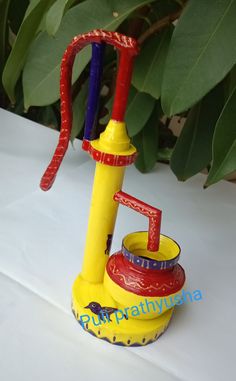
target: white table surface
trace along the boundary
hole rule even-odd
[[[187,304],[177,307],[170,327],[158,341],[145,347],[132,348],[118,347],[93,337],[82,330],[72,315],[70,306],[72,284],[81,267],[94,170],[94,162],[80,149],[80,142],[76,143],[74,150],[70,147],[53,187],[49,192],[43,193],[38,186],[42,174],[50,159],[58,138],[59,133],[0,109],[0,310],[0,381],[95,380],[146,380],[175,381],[179,380],[208,381],[234,380],[236,330],[235,326],[236,254],[235,246],[236,226],[236,185],[223,181],[203,191],[204,176],[200,174],[185,183],[178,182],[167,165],[157,165],[153,173],[142,175],[132,166],[127,169],[123,190],[163,210],[162,232],[176,239],[182,247],[181,265],[186,269],[188,291],[200,289],[203,297],[202,301]],[[121,206],[119,212],[112,249],[112,253],[120,248],[122,237],[132,231],[146,229],[147,219]]]

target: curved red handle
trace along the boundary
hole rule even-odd
[[[144,215],[149,218],[148,242],[147,247],[148,251],[158,251],[159,248],[160,236],[161,219],[162,211],[148,204],[147,204],[140,200],[135,198],[132,196],[122,191],[118,191],[114,196],[114,200],[140,213]]]
[[[52,159],[41,180],[40,185],[41,189],[45,191],[50,189],[55,179],[58,170],[68,147],[72,124],[71,86],[72,69],[76,54],[87,45],[90,43],[100,43],[104,42],[114,46],[120,50],[120,60],[117,78],[117,83],[112,114],[113,119],[121,121],[123,120],[127,102],[132,72],[132,65],[134,56],[138,54],[138,46],[137,41],[130,37],[114,32],[99,30],[95,30],[75,37],[68,46],[63,56],[61,66],[60,88],[61,102],[61,127],[58,145],[57,146]]]

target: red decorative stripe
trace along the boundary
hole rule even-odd
[[[148,217],[149,219],[148,243],[147,248],[150,251],[158,251],[159,248],[160,236],[161,219],[162,211],[158,209],[148,204],[147,204],[140,200],[135,198],[132,196],[122,191],[118,191],[114,196],[114,200]]]
[[[121,287],[126,290],[142,296],[151,296],[162,297],[170,295],[177,292],[182,289],[185,281],[185,273],[182,267],[178,264],[174,266],[171,270],[156,270],[146,269],[129,262],[124,257],[121,252],[111,256],[106,266],[107,273],[112,280]]]
[[[82,148],[84,151],[88,151],[90,147],[90,143],[91,144],[89,140],[83,139],[82,144]]]
[[[85,149],[91,156],[94,160],[100,163],[112,166],[126,166],[130,165],[135,161],[137,154],[137,152],[132,153],[134,154],[128,155],[115,155],[110,153],[106,153],[98,150],[93,147],[90,143],[89,141],[85,140],[83,142],[83,149]]]

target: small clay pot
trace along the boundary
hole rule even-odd
[[[123,239],[121,251],[114,254],[110,257],[106,266],[104,281],[105,286],[113,298],[123,309],[128,307],[139,306],[140,302],[146,304],[152,301],[156,307],[161,305],[163,307],[156,310],[150,306],[150,311],[135,318],[139,319],[152,319],[163,313],[169,308],[171,308],[180,301],[180,292],[184,285],[185,279],[185,273],[182,267],[178,263],[180,255],[180,246],[172,239],[164,235],[160,235],[160,246],[157,252],[147,251],[148,232],[136,232],[128,235]]]

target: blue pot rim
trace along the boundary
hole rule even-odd
[[[122,242],[122,246],[121,251],[125,259],[134,264],[138,266],[146,269],[159,270],[165,270],[170,269],[176,265],[178,263],[181,251],[181,249],[178,243],[170,237],[166,235],[162,234],[160,235],[170,239],[171,240],[178,246],[179,250],[178,254],[173,258],[169,260],[157,260],[145,258],[139,256],[134,254],[125,247],[124,242],[125,237]],[[135,232],[135,233],[139,233],[140,232]]]

